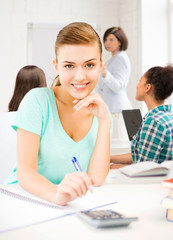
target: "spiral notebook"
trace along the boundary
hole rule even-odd
[[[32,195],[23,190],[18,186],[8,185],[10,186],[0,187],[0,223],[1,221],[0,228],[0,233],[3,232],[20,228],[21,227],[27,226],[46,221],[56,218],[59,218],[75,212],[72,210],[43,200]]]
[[[61,218],[69,215],[74,214],[78,211],[90,209],[98,208],[112,204],[116,203],[115,201],[111,201],[111,199],[107,200],[103,200],[99,198],[95,198],[94,194],[75,200],[71,202],[66,206],[62,206],[54,204],[39,198],[29,193],[24,190],[17,184],[11,184],[13,185],[0,186],[0,233],[13,230],[32,225],[55,219]]]

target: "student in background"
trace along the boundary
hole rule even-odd
[[[41,87],[47,87],[46,78],[44,73],[42,69],[36,66],[32,65],[28,65],[21,68],[16,77],[16,79],[14,91],[11,99],[8,106],[8,110],[9,112],[13,111],[17,111],[20,103],[25,95],[28,91],[34,88]]]
[[[69,24],[60,31],[56,39],[55,48],[56,59],[54,61],[54,66],[58,76],[56,86],[49,88],[39,88],[31,90],[24,98],[19,107],[13,127],[17,131],[18,157],[17,167],[13,172],[7,182],[12,183],[18,182],[26,190],[42,198],[60,205],[64,205],[76,198],[86,194],[91,185],[98,186],[104,182],[110,167],[110,128],[111,124],[110,115],[106,105],[99,95],[95,94],[90,94],[97,84],[102,65],[102,48],[99,36],[89,24],[77,22]],[[72,157],[76,157],[83,171],[77,173],[72,163]]]
[[[107,51],[109,51],[112,55],[108,62],[105,63],[101,72],[97,89],[98,89],[100,95],[103,99],[107,105],[112,115],[114,123],[114,128],[112,136],[114,138],[128,139],[127,133],[122,115],[122,110],[126,109],[130,109],[132,108],[126,92],[126,88],[129,80],[131,69],[131,65],[128,57],[126,53],[126,50],[128,46],[128,40],[122,28],[120,27],[113,27],[106,30],[104,34],[103,39],[104,45]]]
[[[133,162],[152,161],[160,163],[166,160],[173,160],[173,114],[171,110],[171,105],[164,105],[164,101],[172,94],[173,90],[173,66],[170,65],[165,67],[160,67],[160,66],[151,68],[142,76],[137,86],[136,100],[143,101],[146,103],[148,109],[148,113],[144,116],[142,124],[137,133],[134,137],[131,144],[131,153],[116,155],[111,156],[111,162],[115,163],[111,168],[118,168],[124,166],[121,164],[130,164]]]

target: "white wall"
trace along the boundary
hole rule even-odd
[[[142,0],[142,25],[141,23],[142,31],[142,60],[141,58],[142,66],[142,73],[144,73],[150,68],[154,66],[164,66],[168,64],[170,60],[169,37],[169,24],[168,19],[169,21],[168,12],[168,0]],[[144,113],[148,110],[147,109],[144,103],[143,103],[142,107]]]
[[[169,58],[169,38],[168,34],[169,30],[168,17],[168,1],[166,0],[142,0],[142,71],[146,71],[149,68],[156,65],[160,65],[164,66],[164,65],[168,64]]]

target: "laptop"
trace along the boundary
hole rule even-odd
[[[133,138],[133,137],[137,132],[141,124],[142,120],[142,116],[140,110],[141,109],[131,109],[127,110],[122,110],[122,113],[126,128],[130,142]]]

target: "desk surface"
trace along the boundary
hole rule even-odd
[[[128,140],[123,139],[119,139],[113,138],[115,139],[111,139],[111,147],[110,151],[111,155],[118,154],[126,153],[130,152],[130,150],[131,142]]]
[[[160,183],[148,184],[127,184],[105,183],[102,187],[94,188],[94,192],[98,197],[98,198],[106,196],[114,197],[119,202],[111,206],[111,208],[127,216],[136,216],[140,219],[136,222],[134,222],[128,227],[111,228],[103,229],[97,229],[84,222],[75,215],[69,216],[55,220],[13,231],[0,234],[0,240],[6,240],[12,239],[39,240],[69,239],[100,240],[104,239],[114,240],[112,239],[121,240],[141,240],[145,239],[150,240],[172,240],[173,223],[167,221],[165,218],[166,209],[162,208],[160,204],[161,199],[168,195],[168,189],[163,188]]]

